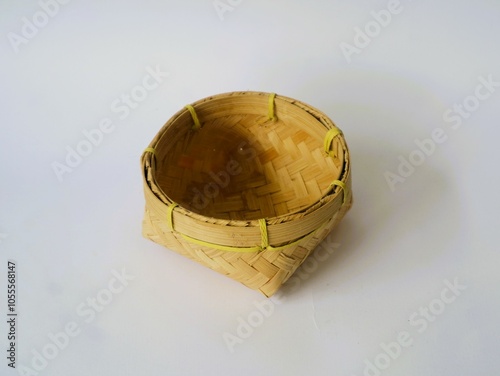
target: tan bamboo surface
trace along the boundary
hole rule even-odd
[[[257,92],[233,92],[205,98],[177,112],[160,130],[141,157],[146,205],[143,226],[143,236],[269,296],[273,295],[304,261],[314,249],[340,221],[351,206],[352,200],[349,153],[343,134],[328,117],[317,109],[296,100],[279,95]]]

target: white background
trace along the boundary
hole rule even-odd
[[[497,0],[465,1],[402,0],[387,26],[375,29],[372,12],[387,9],[387,1],[241,1],[219,16],[211,0],[170,1],[72,1],[60,7],[44,26],[17,48],[10,41],[13,32],[22,37],[23,17],[44,22],[38,2],[2,0],[0,7],[0,125],[0,323],[0,375],[19,374],[7,367],[6,283],[8,258],[17,261],[18,317],[17,366],[41,375],[378,375],[366,362],[382,365],[381,375],[495,375],[498,371],[499,324],[498,157],[500,88],[495,88],[456,129],[442,115],[474,93],[482,77],[500,82],[500,50],[498,46],[500,4]],[[183,106],[206,96],[236,90],[268,91],[296,98],[323,110],[343,130],[352,154],[355,205],[328,241],[340,244],[333,255],[300,271],[303,277],[266,305],[269,313],[265,318],[255,306],[267,300],[263,296],[141,237],[143,201],[139,155],[167,119]],[[60,183],[51,164],[65,162],[68,147],[75,148],[104,117],[112,120],[114,128]],[[439,127],[448,137],[392,192],[383,174],[398,173],[399,157],[408,158],[417,148],[414,139],[427,139]],[[170,73],[127,117],[113,111],[110,104],[142,83],[149,67]],[[94,316],[77,314],[88,298],[109,297],[104,291],[122,269],[135,278]],[[373,26],[371,43],[346,58],[341,43],[354,45],[355,27]],[[49,334],[57,334],[74,321],[79,333],[55,353]],[[400,332],[406,332],[412,342],[389,360],[381,345],[397,341]],[[446,280],[467,287],[451,304],[439,303]],[[33,358],[45,352],[50,358],[39,373],[34,367]],[[440,313],[422,321],[419,310],[430,305]],[[223,336],[239,334],[246,337],[229,347]],[[243,334],[248,319],[257,327]]]

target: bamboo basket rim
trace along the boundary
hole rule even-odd
[[[233,239],[227,244],[236,247],[259,243],[262,235],[259,229],[259,219],[244,220],[240,219],[225,219],[212,217],[197,213],[175,202],[168,195],[158,184],[155,177],[156,167],[156,157],[154,151],[161,142],[171,124],[192,111],[186,106],[175,113],[158,132],[141,157],[141,162],[143,183],[146,200],[150,202],[153,210],[162,218],[170,217],[171,221],[178,223],[181,217],[189,218],[188,224],[175,229],[180,232],[196,234],[193,229],[210,227],[214,239],[218,240],[217,244],[224,244],[222,233],[226,233],[229,226],[236,234],[236,238],[242,239]],[[305,207],[289,213],[263,218],[268,226],[269,242],[279,244],[282,240],[289,239],[290,227],[285,225],[295,224],[297,240],[320,228],[323,222],[337,213],[342,206],[351,200],[350,184],[346,189],[347,182],[351,179],[350,172],[350,154],[341,130],[338,139],[344,151],[344,156],[338,179],[344,186],[332,186],[327,190],[313,203]],[[314,117],[316,121],[325,128],[323,138],[330,129],[339,129],[328,116],[314,107],[292,98],[271,93],[256,91],[235,91],[205,97],[191,104],[194,110],[198,105],[211,101],[224,99],[234,96],[266,96],[274,95],[275,106],[288,105],[296,106]],[[217,235],[218,229],[222,231]]]

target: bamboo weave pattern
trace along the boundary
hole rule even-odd
[[[312,107],[290,98],[273,94],[254,92],[234,92],[205,98],[179,111],[160,130],[141,157],[146,204],[143,226],[144,236],[268,296],[274,294],[305,260],[314,249],[340,221],[351,206],[352,200],[349,152],[342,133],[327,116]]]

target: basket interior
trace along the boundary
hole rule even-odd
[[[205,216],[223,219],[246,220],[275,217],[294,213],[314,204],[327,192],[331,183],[340,177],[345,152],[338,143],[333,145],[338,150],[336,158],[328,158],[322,147],[327,129],[318,119],[303,109],[286,100],[276,98],[276,121],[268,120],[268,97],[263,95],[247,95],[210,98],[194,105],[202,126],[201,130],[192,130],[193,119],[187,110],[179,113],[168,123],[157,147],[157,164],[155,179],[159,187],[171,200],[192,211]]]

